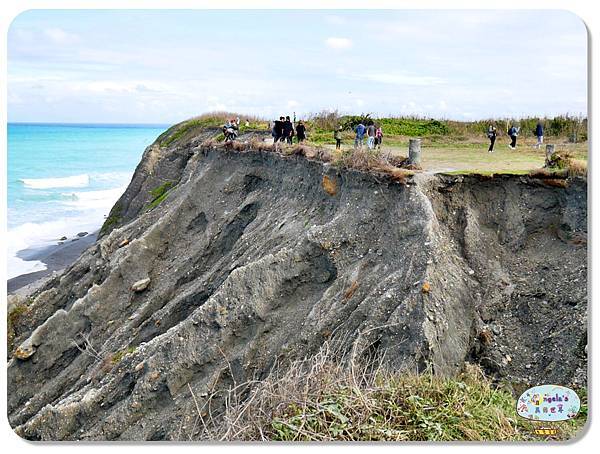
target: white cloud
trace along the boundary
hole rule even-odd
[[[351,47],[352,47],[352,40],[348,39],[349,38],[334,37],[330,37],[325,40],[326,45],[330,48],[338,50],[347,49]]]
[[[325,20],[330,24],[335,25],[343,25],[347,24],[348,20],[346,18],[339,15],[328,15],[330,16],[326,16]]]
[[[44,36],[56,44],[68,44],[75,43],[79,41],[79,37],[75,34],[67,32],[60,28],[49,28],[44,30]]]
[[[69,91],[78,92],[84,92],[100,94],[117,93],[133,93],[139,95],[150,94],[166,94],[173,93],[173,89],[168,85],[160,82],[141,80],[93,80],[89,81],[83,81],[71,82],[68,86]]]
[[[421,76],[408,74],[398,72],[400,73],[368,73],[363,75],[357,76],[357,78],[375,82],[397,85],[427,86],[444,84],[445,80],[439,77],[429,76]]]

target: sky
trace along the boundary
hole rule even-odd
[[[16,17],[8,31],[8,117],[10,122],[143,123],[169,124],[209,111],[231,111],[268,118],[294,112],[300,117],[325,110],[378,115],[409,115],[460,120],[587,113],[587,33],[584,23],[570,11],[532,10],[415,10],[218,11],[184,10],[30,10]]]

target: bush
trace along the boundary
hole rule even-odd
[[[296,361],[284,370],[275,368],[269,377],[261,381],[234,386],[225,394],[225,407],[221,422],[211,426],[203,420],[202,438],[226,440],[329,441],[435,441],[468,440],[488,441],[501,440],[541,440],[531,433],[537,424],[516,416],[516,399],[508,392],[494,387],[477,366],[468,365],[458,377],[446,378],[434,375],[430,372],[419,374],[386,369],[382,360],[371,359],[359,362],[353,351],[343,355],[326,342],[319,353],[312,357]],[[576,420],[556,424],[561,430],[553,439],[570,439],[582,427],[586,420],[585,399],[582,411]],[[210,397],[203,406],[196,406],[199,417],[207,413],[206,404],[210,405]]]

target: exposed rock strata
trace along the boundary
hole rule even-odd
[[[298,156],[284,157],[275,153],[226,151],[200,146],[201,139],[168,150],[155,144],[147,150],[128,189],[111,213],[115,216],[98,241],[73,266],[32,295],[25,312],[14,322],[8,369],[8,419],[22,437],[47,440],[80,439],[186,439],[195,435],[181,422],[194,411],[190,388],[198,396],[253,378],[264,378],[275,361],[311,354],[331,335],[342,335],[367,350],[384,352],[391,368],[433,368],[436,373],[455,374],[467,360],[480,363],[490,375],[513,382],[567,384],[586,381],[587,183],[573,179],[567,188],[549,187],[539,180],[516,176],[482,180],[476,177],[418,175],[406,186],[385,177],[336,168]],[[150,209],[151,191],[167,181],[174,184],[159,205]]]

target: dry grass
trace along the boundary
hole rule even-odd
[[[486,346],[491,345],[493,341],[493,334],[491,330],[487,329],[483,329],[478,333],[478,337],[481,343]]]
[[[572,153],[568,151],[563,152],[557,152],[552,155],[549,160],[547,159],[544,167],[550,170],[561,170],[566,171],[569,177],[580,176],[586,177],[587,173],[587,161],[578,158]]]
[[[379,150],[372,150],[360,149],[347,149],[337,154],[334,163],[339,167],[343,168],[369,172],[376,172],[390,176],[393,180],[404,185],[408,177],[414,174],[413,170],[420,170],[418,167],[408,165],[408,161],[397,156],[387,153],[383,153]],[[400,169],[401,164],[404,168]]]
[[[546,185],[552,187],[564,188],[568,187],[568,183],[567,180],[563,179],[555,178],[550,178],[548,179],[544,179],[543,182]]]
[[[537,169],[530,171],[528,175],[533,178],[542,179],[547,179],[566,178],[568,174],[566,171],[557,170],[553,170],[545,168],[540,168],[542,169]]]
[[[544,167],[540,169],[536,169],[529,172],[529,177],[542,179],[546,185],[557,187],[565,187],[569,184],[563,179],[577,177],[587,177],[587,161],[577,158],[571,153],[567,151],[566,152],[556,153],[552,155],[551,159],[546,162]]]
[[[587,177],[587,161],[578,159],[570,159],[568,167],[569,176],[571,177],[578,176]]]
[[[196,414],[196,438],[226,441],[244,440],[279,441],[366,441],[533,440],[541,440],[531,432],[539,425],[518,417],[515,410],[516,401],[508,392],[494,388],[478,367],[469,364],[457,378],[444,378],[428,372],[421,374],[386,369],[382,358],[358,362],[355,348],[346,354],[332,347],[333,343],[326,342],[315,356],[293,362],[286,368],[275,367],[267,379],[234,385],[224,394],[224,408],[218,416],[211,404],[212,396],[198,399],[190,386]],[[568,439],[574,436],[586,421],[584,413],[578,420],[558,424],[559,433],[551,439]]]

